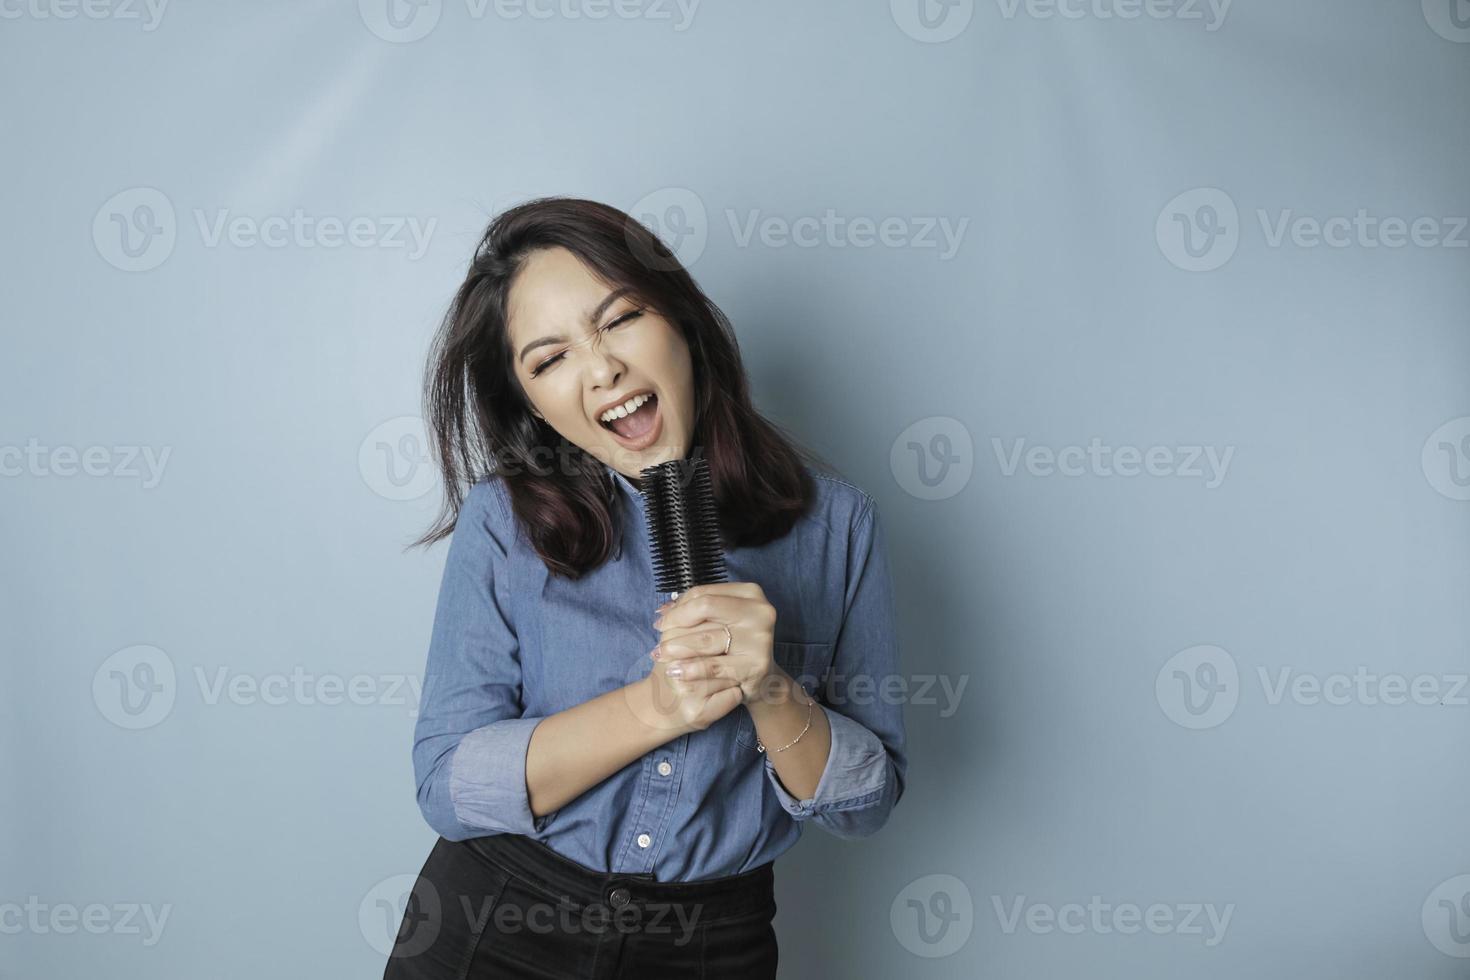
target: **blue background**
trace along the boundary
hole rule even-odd
[[[948,681],[908,704],[910,785],[882,833],[853,843],[812,832],[777,864],[782,976],[1460,977],[1470,952],[1466,746],[1470,568],[1470,263],[1462,217],[1470,213],[1470,7],[1464,0],[1204,3],[960,4],[775,2],[534,6],[432,0],[389,17],[385,0],[87,8],[30,0],[3,8],[5,355],[0,361],[0,645],[0,906],[107,907],[98,935],[0,913],[0,977],[378,976],[387,924],[434,839],[415,806],[408,748],[444,548],[402,550],[434,517],[439,492],[417,420],[427,342],[490,215],[529,197],[560,192],[608,201],[654,224],[735,323],[759,405],[877,498],[895,571],[906,676]],[[1114,917],[1066,933],[1044,917],[1092,901],[1232,910],[1226,931],[1119,932]],[[1313,700],[1310,684],[1357,672],[1430,678],[1428,703]],[[1076,449],[1092,444],[1156,454],[1155,472],[1127,476]],[[158,941],[124,927],[127,904],[170,910]],[[1216,479],[1191,473],[1189,446],[1230,455]],[[1420,242],[1389,246],[1383,219],[1420,220]],[[322,222],[362,220],[357,243],[337,244]],[[1326,245],[1310,225],[1365,213]]]

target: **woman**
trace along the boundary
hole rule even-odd
[[[893,599],[884,540],[870,496],[817,466],[754,409],[730,324],[657,238],[621,211],[590,201],[552,197],[516,206],[492,220],[435,341],[428,386],[429,415],[448,499],[441,519],[419,544],[453,533],[439,594],[413,748],[419,806],[438,839],[412,891],[385,977],[775,977],[773,863],[811,822],[845,839],[878,831],[903,792],[907,760],[900,704],[876,695],[897,668]],[[697,586],[658,606],[639,481],[645,466],[706,457],[725,539],[728,583]]]

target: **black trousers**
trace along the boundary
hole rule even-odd
[[[473,980],[477,978],[536,978],[540,980],[647,978],[774,980],[779,950],[772,923],[775,912],[773,862],[743,873],[694,882],[659,883],[649,874],[604,874],[587,868],[522,835],[500,834],[457,842],[437,840],[410,894],[383,980]]]

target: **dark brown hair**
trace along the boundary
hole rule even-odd
[[[605,562],[616,539],[611,479],[602,461],[573,445],[533,413],[515,373],[508,327],[508,299],[512,282],[528,256],[540,248],[565,247],[612,288],[627,288],[638,303],[659,313],[682,333],[691,353],[696,408],[690,457],[706,456],[726,546],[756,546],[784,536],[810,504],[816,490],[804,465],[832,468],[753,408],[736,338],[729,322],[667,248],[641,223],[614,207],[588,200],[549,196],[517,205],[493,218],[435,336],[425,381],[425,411],[445,491],[445,501],[435,525],[412,545],[431,544],[453,531],[467,487],[494,473],[505,481],[516,520],[552,573],[575,578]]]

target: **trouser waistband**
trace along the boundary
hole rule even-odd
[[[578,911],[589,906],[608,906],[614,911],[630,904],[651,909],[674,906],[689,914],[697,912],[699,921],[709,923],[775,913],[773,861],[745,872],[691,882],[657,882],[651,874],[609,873],[594,871],[564,856],[543,843],[521,835],[506,833],[464,840],[474,852],[553,899],[564,902]]]

